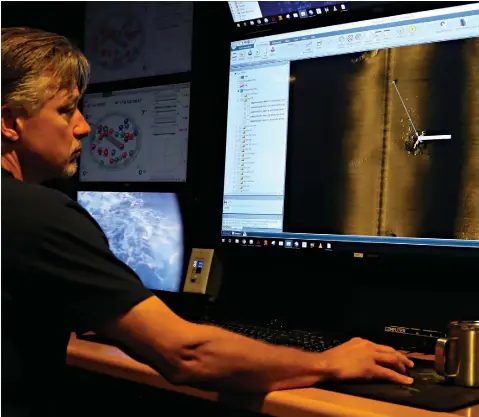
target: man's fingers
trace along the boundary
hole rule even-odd
[[[374,357],[376,363],[390,367],[394,368],[395,370],[404,374],[406,373],[406,366],[398,356],[395,352],[377,352]]]
[[[376,348],[378,352],[391,353],[395,353],[398,357],[401,362],[406,366],[411,368],[414,367],[414,363],[402,353],[389,346],[383,345],[377,345],[377,348]]]
[[[391,369],[385,368],[378,365],[374,371],[374,377],[382,379],[388,381],[400,384],[404,384],[408,385],[412,384],[414,380],[406,375],[401,374]]]

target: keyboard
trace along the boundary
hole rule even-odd
[[[310,352],[321,352],[336,346],[344,342],[335,338],[329,337],[322,333],[318,332],[312,332],[300,330],[288,330],[281,328],[254,325],[241,323],[227,322],[222,322],[210,320],[197,321],[198,324],[217,326],[229,331],[248,337],[266,342],[271,344],[298,348]]]
[[[335,338],[329,337],[319,332],[312,332],[300,330],[286,330],[282,328],[263,326],[230,322],[224,322],[209,319],[205,320],[196,321],[197,324],[216,326],[241,335],[266,342],[271,344],[298,348],[310,352],[322,352],[344,342]],[[107,337],[92,333],[80,335],[77,337],[83,340],[110,345],[115,345],[115,343]]]

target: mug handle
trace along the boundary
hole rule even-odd
[[[447,357],[446,352],[448,343],[450,342],[452,338],[440,338],[436,341],[435,350],[435,368],[437,373],[448,378],[452,378],[456,377],[457,373],[449,373],[446,371],[447,363]]]

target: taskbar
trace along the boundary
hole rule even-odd
[[[420,238],[405,238],[385,236],[355,236],[333,235],[318,235],[278,233],[252,233],[223,231],[221,241],[223,245],[235,247],[266,248],[311,251],[350,252],[354,257],[377,256],[384,253],[401,252],[432,255],[441,254],[449,254],[455,256],[479,257],[479,240],[440,239]]]
[[[347,4],[339,1],[320,7],[313,7],[281,13],[276,15],[270,15],[257,18],[248,19],[243,21],[236,22],[236,26],[239,28],[245,27],[250,28],[257,26],[263,26],[291,21],[298,19],[312,18],[322,16],[326,16],[333,13],[344,12],[348,10]]]

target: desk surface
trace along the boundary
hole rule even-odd
[[[116,377],[214,401],[222,401],[237,407],[278,417],[387,417],[406,417],[410,416],[419,417],[479,417],[479,404],[453,413],[440,413],[342,394],[314,388],[297,389],[273,392],[263,396],[242,396],[236,395],[232,398],[218,393],[204,391],[188,387],[173,386],[151,368],[134,360],[117,348],[111,346],[80,340],[72,335],[68,348],[68,356],[67,360],[69,365],[105,374]]]

